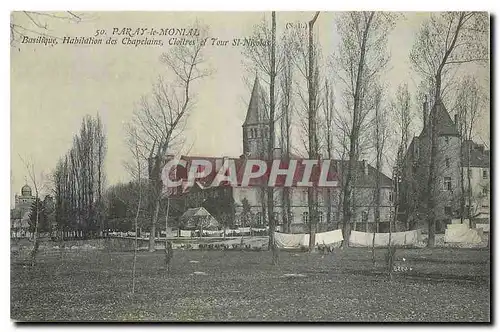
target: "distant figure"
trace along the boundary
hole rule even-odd
[[[171,262],[173,257],[173,251],[171,242],[166,242],[165,247],[165,262],[168,274],[169,273],[170,273]]]

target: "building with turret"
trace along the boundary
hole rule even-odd
[[[466,211],[461,212],[463,203],[461,200],[468,187],[467,172],[470,172],[472,181],[470,186],[474,198],[478,198],[478,202],[471,202],[471,208],[483,216],[488,215],[489,205],[489,151],[471,141],[463,141],[458,129],[459,125],[457,115],[453,120],[442,102],[438,101],[429,112],[428,102],[423,103],[423,112],[424,126],[419,136],[414,137],[404,157],[400,190],[399,219],[405,223],[409,229],[423,228],[427,229],[428,198],[431,190],[433,190],[433,206],[435,218],[436,231],[442,232],[452,219],[460,219],[466,215]],[[429,184],[429,173],[431,146],[431,134],[436,135],[436,143],[434,175],[431,184]],[[468,210],[469,202],[466,201],[464,209]],[[431,125],[434,117],[434,129]]]
[[[29,217],[32,205],[35,200],[35,196],[32,195],[32,190],[29,185],[25,184],[21,189],[21,196],[16,193],[15,198],[15,205],[13,209],[11,209],[11,236],[16,237],[22,237],[27,236],[29,229]]]

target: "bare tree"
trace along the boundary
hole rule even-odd
[[[397,122],[397,129],[400,135],[394,171],[395,173],[393,186],[394,186],[393,194],[394,214],[394,223],[397,219],[399,214],[400,196],[401,191],[400,184],[403,179],[404,160],[408,147],[410,136],[410,128],[412,119],[411,110],[411,97],[406,83],[402,83],[398,87],[396,95],[396,99],[392,104],[393,115]],[[406,229],[410,230],[408,217],[406,223]],[[412,181],[415,179],[404,179],[408,181]],[[407,211],[407,213],[413,213],[413,211]]]
[[[334,128],[335,110],[336,112],[335,103],[335,99],[333,87],[328,79],[325,79],[325,85],[323,93],[324,93],[322,107],[323,112],[322,117],[322,127],[323,139],[324,143],[323,150],[325,151],[325,155],[328,160],[331,160],[335,157],[333,156],[334,150],[333,146],[334,144]],[[327,205],[327,221],[330,222],[332,218],[332,210],[333,192],[332,188],[328,187],[325,194],[325,201]]]
[[[135,167],[130,166],[129,171],[138,185],[138,199],[134,222],[135,235],[134,242],[134,251],[132,271],[132,293],[135,294],[136,278],[136,263],[137,259],[138,239],[138,221],[143,199],[142,194],[142,184],[141,186],[142,178],[143,166],[142,166],[144,159],[140,153],[139,143],[137,139],[138,136],[136,135],[135,128],[129,128],[129,132],[133,134],[129,136],[128,141],[129,149],[134,159]]]
[[[51,26],[56,22],[65,22],[75,24],[92,19],[92,17],[87,13],[83,13],[70,11],[62,12],[23,11],[11,12],[10,31],[10,42],[12,47],[17,46],[22,43],[24,36],[31,36],[36,37],[40,36],[56,40],[61,40],[62,38],[56,34],[53,33]]]
[[[483,96],[477,81],[473,76],[464,76],[459,83],[458,92],[455,106],[458,124],[457,123],[461,138],[460,159],[460,183],[461,187],[460,200],[460,216],[462,223],[464,215],[469,219],[470,226],[472,227],[473,211],[474,207],[472,206],[473,194],[473,190],[471,182],[471,156],[473,141],[472,141],[474,134],[473,129],[478,118],[482,104]]]
[[[318,132],[318,110],[320,107],[321,98],[320,94],[321,88],[319,69],[320,46],[314,35],[314,25],[320,13],[316,12],[312,18],[308,23],[308,29],[298,29],[292,30],[293,34],[294,48],[294,59],[295,67],[300,75],[295,79],[296,89],[296,94],[300,101],[301,107],[296,110],[301,134],[300,138],[304,149],[309,159],[318,160],[320,146]],[[317,227],[318,207],[318,191],[312,187],[307,188],[308,213],[309,243],[309,251],[315,251],[315,235]],[[307,88],[304,92],[303,88],[304,84]],[[316,172],[316,167],[314,167],[312,172]]]
[[[319,90],[319,73],[317,64],[316,49],[316,44],[314,40],[314,25],[320,13],[319,10],[308,23],[308,74],[307,78],[308,98],[308,145],[309,159],[319,159],[319,148],[317,132],[317,117]],[[315,236],[317,225],[318,205],[318,193],[315,187],[309,187],[308,190],[309,224],[309,231],[310,235],[309,240],[309,250],[310,252],[315,250]]]
[[[273,158],[275,145],[275,123],[280,117],[276,115],[277,96],[279,89],[276,89],[276,82],[280,74],[283,70],[286,43],[284,35],[277,41],[276,30],[276,14],[273,10],[271,14],[271,28],[265,19],[259,24],[254,27],[253,38],[260,40],[268,41],[264,46],[258,47],[248,44],[243,50],[243,54],[247,62],[247,67],[254,69],[263,74],[264,82],[269,85],[269,94],[264,94],[261,101],[265,108],[269,110],[269,117],[268,121],[269,133],[269,138],[267,142],[267,149],[263,153],[270,161]],[[267,187],[265,191],[260,194],[263,216],[267,213],[269,225],[269,246],[273,254],[272,264],[277,264],[278,260],[278,253],[274,239],[276,224],[274,209],[275,191],[273,187]]]
[[[431,81],[434,88],[432,111],[442,104],[442,93],[450,74],[457,66],[474,62],[486,62],[488,58],[488,18],[486,13],[476,12],[447,12],[438,14],[431,14],[430,18],[424,22],[418,35],[410,55],[410,60],[415,70],[421,74],[424,79]],[[435,229],[436,172],[436,158],[438,151],[438,139],[436,131],[437,118],[433,112],[429,115],[429,123],[426,127],[428,131],[426,135],[429,142],[429,149],[427,185],[425,194],[426,200],[426,219],[429,231],[428,246],[434,246],[435,238]]]
[[[340,36],[340,44],[338,53],[335,57],[335,69],[341,82],[344,86],[344,100],[348,110],[352,114],[348,132],[349,144],[349,162],[343,185],[343,228],[344,238],[348,240],[350,233],[352,188],[352,183],[359,154],[360,131],[369,110],[365,108],[364,99],[370,84],[377,79],[377,76],[387,63],[389,58],[386,51],[387,36],[394,25],[395,15],[388,13],[376,12],[351,12],[341,15],[337,22],[337,29]],[[347,246],[349,241],[344,241],[343,246]]]
[[[387,107],[384,107],[383,102],[383,92],[382,87],[377,85],[374,92],[374,107],[375,111],[374,118],[374,136],[373,145],[376,156],[376,174],[374,196],[375,209],[374,218],[375,227],[373,231],[372,248],[372,260],[375,264],[375,233],[379,232],[380,218],[380,210],[382,201],[381,196],[381,185],[383,165],[383,157],[386,152],[386,142],[389,134],[388,127],[389,120],[387,116]],[[389,232],[392,233],[392,219],[389,222]]]
[[[136,135],[140,151],[139,154],[147,159],[148,163],[149,195],[152,215],[150,235],[149,251],[155,251],[156,226],[158,219],[162,190],[161,172],[166,160],[167,153],[175,149],[175,144],[179,144],[185,127],[185,120],[195,104],[195,96],[193,92],[194,84],[212,73],[206,65],[201,41],[205,38],[208,30],[198,27],[200,34],[196,37],[193,45],[176,46],[161,55],[161,61],[166,67],[168,71],[167,77],[160,76],[153,88],[151,96],[142,98],[139,104],[139,108],[134,112],[132,127],[137,131],[129,134]]]
[[[34,161],[31,159],[26,159],[20,156],[19,156],[25,167],[29,178],[35,192],[34,210],[35,214],[35,222],[33,236],[33,246],[32,250],[30,254],[30,264],[33,268],[36,263],[36,256],[38,252],[39,247],[40,213],[40,193],[43,189],[45,187],[43,174],[37,175],[37,172]]]
[[[291,137],[291,131],[293,107],[293,89],[292,91],[293,73],[292,68],[293,64],[292,60],[293,54],[293,50],[290,42],[286,41],[285,44],[285,53],[283,67],[282,77],[280,81],[281,103],[280,104],[281,113],[279,116],[279,124],[280,138],[279,142],[281,150],[281,155],[286,163],[290,162],[292,142]],[[281,202],[282,208],[282,219],[284,228],[284,232],[290,232],[291,224],[291,205],[290,188],[284,187],[282,190]]]

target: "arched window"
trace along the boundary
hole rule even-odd
[[[319,223],[323,223],[324,221],[323,211],[319,211],[318,214],[318,221]]]

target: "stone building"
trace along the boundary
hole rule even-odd
[[[427,229],[426,219],[428,208],[428,200],[429,190],[434,190],[434,209],[436,221],[436,228],[437,232],[444,231],[445,225],[453,219],[461,218],[461,206],[463,169],[467,158],[465,153],[461,153],[462,148],[464,152],[468,143],[475,147],[471,151],[472,173],[479,175],[478,181],[474,180],[472,184],[474,193],[480,190],[482,194],[485,189],[479,189],[480,178],[489,179],[489,158],[477,149],[473,142],[462,141],[458,128],[457,117],[455,117],[454,122],[442,102],[437,102],[429,113],[427,101],[423,106],[423,113],[424,125],[421,134],[413,138],[404,158],[400,191],[400,205],[398,218],[404,222],[409,229],[422,228]],[[429,167],[431,148],[430,140],[432,117],[436,117],[434,132],[437,137],[435,160],[435,172],[432,185],[429,184]]]
[[[29,231],[29,217],[32,205],[35,200],[35,196],[32,195],[32,190],[30,186],[26,184],[21,189],[21,195],[15,194],[15,205],[13,209],[11,209],[11,237],[24,237],[28,235]]]
[[[226,157],[205,157],[183,156],[188,164],[194,159],[200,158],[208,160],[214,165],[214,174],[198,182],[192,187],[183,190],[176,198],[182,197],[186,208],[194,208],[203,205],[216,219],[227,219],[223,224],[245,226],[249,223],[255,226],[264,226],[268,224],[266,207],[267,203],[265,185],[248,187],[211,187],[211,182]],[[238,158],[231,158],[235,163],[237,168],[245,158],[263,158],[266,154],[269,135],[269,118],[263,105],[263,92],[256,77],[252,91],[245,120],[242,126],[243,134],[243,154]],[[374,193],[376,186],[376,169],[364,161],[357,161],[356,166],[356,184],[352,198],[354,207],[352,221],[352,228],[358,230],[373,229],[375,205],[374,200]],[[310,221],[307,196],[307,188],[293,188],[289,189],[290,209],[286,208],[283,203],[283,188],[274,188],[274,218],[279,226],[290,225],[291,232],[303,232],[307,230],[307,225]],[[337,229],[342,218],[341,207],[343,169],[347,168],[348,161],[332,160],[330,164],[331,169],[338,177],[338,185],[328,190],[324,188],[318,188],[318,230]],[[381,172],[381,201],[380,218],[381,224],[387,226],[393,212],[392,193],[392,180]],[[180,167],[176,173],[187,175],[186,170]],[[279,149],[275,149],[275,158],[279,158],[281,153]],[[301,159],[296,156],[291,156],[291,159]]]

